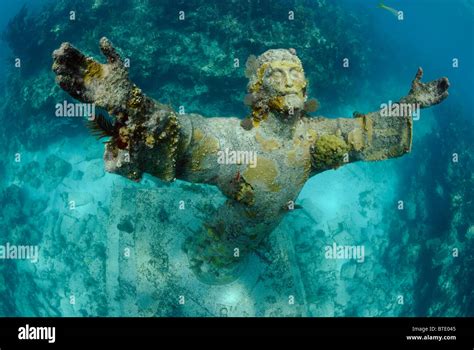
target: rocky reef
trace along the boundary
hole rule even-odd
[[[41,14],[29,13],[26,7],[12,19],[3,36],[12,50],[12,66],[15,58],[21,59],[21,69],[13,69],[7,81],[8,91],[3,101],[1,117],[7,120],[16,119],[2,137],[32,150],[44,147],[60,137],[84,132],[82,121],[69,118],[54,118],[54,105],[68,98],[53,84],[54,78],[49,69],[51,62],[50,53],[64,41],[68,41],[90,53],[95,52],[97,43],[102,36],[106,36],[118,47],[122,48],[122,56],[129,59],[132,80],[153,97],[176,108],[183,105],[187,112],[206,110],[208,115],[238,115],[242,117],[248,112],[243,102],[246,83],[245,62],[250,55],[260,53],[270,48],[295,48],[307,67],[311,90],[324,105],[335,104],[350,97],[344,94],[354,88],[358,77],[352,74],[363,75],[369,64],[367,39],[361,40],[359,34],[366,24],[363,17],[343,13],[341,8],[329,1],[296,0],[289,3],[266,0],[245,1],[166,1],[154,2],[130,0],[121,2],[88,0],[60,0],[48,5]],[[359,68],[340,76],[333,74],[343,56],[352,52],[357,52],[354,63]],[[289,11],[293,11],[297,20],[289,20]],[[70,11],[75,11],[75,19],[70,21]],[[180,20],[179,11],[184,11],[184,20]]]
[[[40,254],[38,262],[2,260],[0,264],[0,315],[5,316],[458,316],[473,316],[474,188],[471,108],[458,96],[430,112],[414,125],[413,152],[401,159],[372,164],[354,164],[320,174],[306,185],[291,211],[270,236],[265,238],[247,262],[242,277],[228,285],[208,286],[195,279],[182,248],[187,238],[200,230],[203,223],[225,204],[225,198],[215,188],[178,181],[170,185],[145,176],[139,184],[103,172],[102,144],[89,135],[81,118],[55,118],[55,104],[70,99],[53,81],[51,52],[66,40],[95,57],[100,37],[108,36],[130,62],[131,79],[154,99],[206,115],[245,116],[252,112],[243,104],[246,84],[245,59],[271,48],[294,48],[304,64],[309,84],[309,95],[320,99],[322,109],[343,104],[349,111],[361,87],[368,84],[374,58],[369,20],[361,13],[357,15],[328,0],[272,1],[268,0],[226,1],[58,0],[38,15],[24,9],[12,20],[3,36],[12,50],[12,66],[0,104],[1,179],[0,192],[1,243],[38,245]],[[312,162],[337,168],[346,147],[360,148],[360,135],[352,134],[343,145],[339,139],[322,139]],[[328,259],[324,250],[334,244],[342,246],[356,245],[365,247],[364,261]],[[251,206],[253,202],[253,189],[246,182],[234,182],[235,198]],[[341,73],[340,61],[348,55],[356,69]],[[377,55],[401,54],[383,42]],[[267,184],[273,172],[249,174]],[[214,139],[198,152],[204,153],[214,148]],[[262,146],[271,149],[279,145],[260,139]],[[21,58],[22,69],[13,68],[13,58]],[[420,135],[430,116],[432,127]],[[407,86],[396,87],[392,90],[404,94]],[[147,137],[146,144],[151,147],[156,140]],[[290,9],[298,20],[288,20]],[[197,161],[194,165],[197,170],[205,164]],[[75,21],[70,20],[70,11],[75,11]],[[396,208],[401,199],[404,205],[403,210]],[[180,11],[184,11],[185,21],[180,20]]]

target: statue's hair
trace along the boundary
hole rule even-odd
[[[300,59],[298,58],[294,49],[270,49],[261,54],[258,58],[258,61],[262,64],[267,62],[276,61],[291,61],[299,65],[302,65]]]
[[[248,59],[246,65],[246,75],[249,80],[248,87],[249,90],[254,86],[259,83],[262,77],[259,74],[259,70],[264,64],[275,61],[290,61],[295,63],[300,66],[303,66],[299,58],[298,58],[294,49],[270,49],[261,54],[258,58],[252,54]]]

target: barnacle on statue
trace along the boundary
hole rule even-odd
[[[255,204],[255,200],[254,196],[255,196],[253,187],[251,185],[244,181],[243,181],[239,184],[239,188],[240,187],[238,191],[235,195],[235,199],[240,202],[246,205],[251,206]]]
[[[149,134],[147,135],[146,135],[145,139],[145,143],[149,148],[153,148],[155,144],[155,137],[154,139],[153,135]]]
[[[130,93],[130,96],[128,101],[127,102],[127,106],[130,108],[138,109],[141,105],[143,102],[143,95],[141,91],[138,87],[135,86]]]
[[[237,172],[236,176],[232,179],[230,183],[232,196],[237,201],[248,206],[253,206],[255,203],[255,196],[254,189],[240,174],[240,172]]]
[[[87,59],[87,64],[85,72],[84,81],[87,85],[89,83],[94,79],[100,79],[102,76],[102,69],[101,65],[90,58]]]
[[[151,168],[149,172],[153,175],[158,177],[166,181],[171,181],[175,179],[176,173],[176,167],[179,139],[179,131],[180,129],[176,114],[171,111],[166,120],[166,125],[160,130],[154,130],[155,134],[151,133],[145,135],[145,145],[149,148],[156,148],[156,155],[151,158]]]
[[[336,168],[340,166],[344,163],[344,158],[348,153],[350,149],[346,142],[340,137],[335,135],[334,135],[324,135],[316,140],[311,150],[312,164],[317,169],[325,169]]]

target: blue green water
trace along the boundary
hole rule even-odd
[[[16,17],[21,8],[17,1],[2,1],[0,23],[4,39],[0,45],[0,146],[0,244],[39,246],[39,260],[0,259],[0,316],[220,316],[222,309],[235,316],[474,316],[474,182],[473,171],[474,3],[470,0],[408,0],[388,1],[384,4],[403,12],[403,21],[374,1],[282,1],[161,1],[57,0],[43,9],[39,1],[26,2],[26,10]],[[180,235],[205,217],[207,201],[223,201],[215,190],[179,182],[169,185],[147,176],[139,184],[103,171],[103,144],[90,135],[81,119],[58,119],[54,115],[55,103],[71,99],[55,85],[51,54],[64,40],[99,59],[98,40],[106,35],[131,62],[130,73],[132,80],[154,99],[207,116],[244,116],[249,112],[243,101],[246,87],[245,62],[250,54],[258,55],[271,48],[295,48],[309,78],[309,96],[317,98],[322,106],[315,114],[330,117],[351,117],[354,111],[365,112],[377,110],[382,103],[405,96],[418,67],[424,67],[424,82],[447,76],[451,84],[447,101],[422,112],[420,120],[415,122],[412,152],[403,157],[375,163],[356,163],[315,176],[307,182],[297,201],[304,209],[289,214],[275,232],[267,245],[282,250],[281,259],[268,265],[254,257],[256,277],[249,273],[228,287],[198,286],[178,248],[161,242],[153,252],[141,252],[141,238],[153,242],[154,237]],[[321,258],[322,247],[333,239],[342,243],[365,245],[366,261],[358,266],[347,262],[329,264]],[[174,204],[180,198],[191,204],[185,216],[176,212]],[[292,281],[289,288],[272,269],[279,264]],[[192,302],[184,305],[174,303],[182,293],[192,295]],[[149,286],[141,276],[149,272],[161,283]],[[121,248],[132,247],[132,260],[121,258]],[[296,307],[288,306],[288,295],[296,294]],[[187,21],[178,21],[178,11],[186,11]],[[342,59],[349,58],[350,68],[342,68]],[[76,11],[76,21],[69,21],[69,11]],[[295,11],[295,20],[288,21],[288,11]],[[15,58],[21,58],[21,69],[14,66]],[[240,67],[233,67],[234,58],[239,58]],[[70,200],[78,205],[71,211]]]

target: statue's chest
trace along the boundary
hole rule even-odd
[[[295,184],[297,186],[301,188],[310,176],[311,170],[311,163],[310,148],[313,142],[304,136],[298,137],[285,143],[281,150],[282,151],[281,158],[281,164],[282,170],[291,174],[291,179]]]
[[[291,198],[298,193],[308,178],[311,171],[311,164],[309,151],[312,141],[307,137],[306,133],[300,133],[289,139],[275,138],[269,137],[257,131],[254,137],[254,141],[256,156],[256,164],[252,167],[247,167],[242,175],[252,186],[261,187],[258,185],[264,185],[264,189],[269,192],[278,193],[282,195],[286,198]]]

